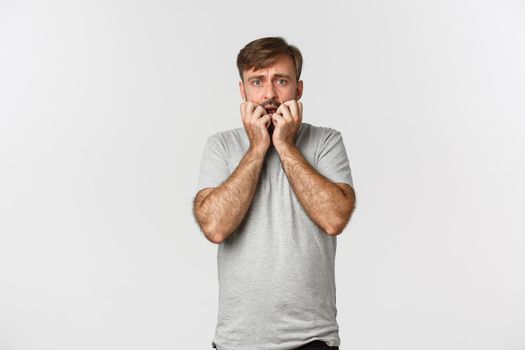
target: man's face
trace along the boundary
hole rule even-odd
[[[267,114],[271,115],[276,111],[280,104],[289,100],[299,100],[302,95],[303,84],[302,80],[296,82],[296,72],[294,63],[291,57],[287,56],[283,56],[278,59],[270,66],[257,70],[245,70],[243,73],[244,82],[239,82],[240,91],[243,100],[253,102],[263,106],[266,110]],[[273,124],[270,122],[269,130],[273,132]]]

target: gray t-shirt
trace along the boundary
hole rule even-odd
[[[275,148],[271,145],[267,152],[260,179],[251,205],[241,225],[225,241],[218,245],[217,258],[218,267],[219,299],[217,323],[212,346],[218,350],[288,350],[296,348],[314,340],[324,341],[330,346],[339,346],[334,268],[337,237],[326,234],[306,214],[292,189]],[[341,133],[335,129],[315,126],[302,122],[296,141],[296,146],[308,162],[321,174],[333,182],[347,183],[353,187],[351,171]],[[226,180],[235,169],[249,147],[249,140],[243,127],[213,134],[207,140],[202,159],[197,192],[206,187],[216,187]]]

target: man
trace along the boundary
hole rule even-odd
[[[300,80],[302,57],[300,51],[280,37],[267,37],[250,42],[238,53],[237,64],[241,80],[239,86],[242,100],[240,111],[243,127],[216,133],[208,138],[202,159],[197,194],[194,201],[194,214],[197,222],[208,240],[218,244],[219,307],[216,330],[211,347],[221,350],[252,350],[339,349],[340,341],[338,331],[334,266],[337,238],[348,222],[355,206],[355,198],[350,167],[340,132],[328,127],[318,127],[302,122],[303,107],[300,101],[304,82]]]

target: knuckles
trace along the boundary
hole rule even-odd
[[[254,126],[258,125],[261,119],[270,119],[270,120],[280,124],[285,124],[293,122],[297,123],[302,121],[303,104],[299,101],[291,99],[293,100],[288,100],[280,104],[273,116],[268,115],[264,107],[263,106],[252,101],[243,101],[240,105],[240,110],[243,120],[247,125]],[[257,118],[252,118],[257,114]],[[291,121],[289,117],[284,116],[291,116]]]

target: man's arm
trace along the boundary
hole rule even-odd
[[[292,187],[300,203],[311,219],[329,235],[337,235],[341,233],[347,224],[355,207],[355,193],[351,186],[343,183],[333,183],[320,174],[312,167],[295,146],[286,146],[277,149],[285,172]]]
[[[218,186],[199,191],[194,201],[194,216],[201,229],[209,240],[215,243],[222,243],[237,228],[244,218],[253,199],[264,161],[265,155],[270,144],[270,136],[267,128],[270,122],[270,116],[266,114],[263,107],[250,101],[244,101],[240,106],[242,122],[250,142],[250,146],[232,174],[222,183]]]
[[[239,225],[242,221],[252,201],[260,175],[264,159],[264,153],[253,150],[249,150],[244,156],[235,170],[226,181],[219,186],[214,188],[207,188],[199,192],[194,201],[194,215],[201,229],[209,240],[218,244],[224,241]]]

